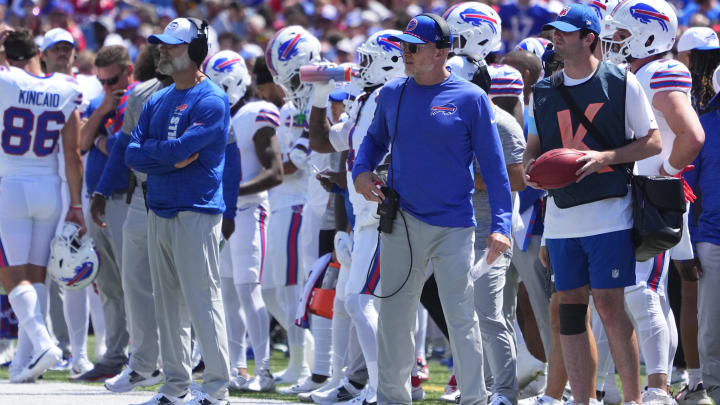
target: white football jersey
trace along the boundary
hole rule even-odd
[[[256,177],[263,169],[257,155],[253,137],[261,129],[267,127],[277,129],[280,125],[280,115],[278,109],[274,104],[264,101],[253,101],[242,106],[232,118],[231,123],[232,130],[241,158],[242,181],[246,182]],[[268,206],[268,192],[264,191],[257,194],[238,196],[238,207],[246,206],[250,204]]]
[[[290,206],[300,205],[304,205],[306,198],[306,192],[308,181],[309,171],[307,167],[300,167],[297,171],[291,174],[285,174],[281,184],[269,190],[269,198],[271,211]],[[298,114],[298,110],[290,103],[286,103],[280,110],[280,125],[277,130],[277,134],[284,160],[286,160],[289,153],[303,132],[308,129],[309,110],[304,113],[304,119],[302,114]]]
[[[524,85],[521,73],[513,67],[503,64],[487,64],[491,82],[490,90],[488,95],[491,99],[497,97],[518,97],[522,102]],[[446,66],[448,70],[465,79],[471,81],[476,71],[476,65],[469,60],[464,56],[459,55],[451,58],[447,61]]]
[[[354,100],[348,109],[349,118],[343,123],[332,125],[330,132],[330,141],[336,151],[348,150],[347,165],[347,182],[349,197],[356,219],[356,227],[364,226],[376,223],[379,219],[376,214],[377,208],[377,203],[368,201],[355,190],[352,175],[353,164],[358,150],[373,119],[377,105],[380,87],[371,94],[362,93]]]
[[[34,76],[19,68],[1,66],[0,71],[0,111],[2,115],[1,126],[0,177],[17,176],[41,176],[58,174],[58,145],[61,141],[61,130],[73,111],[82,104],[82,94],[77,82],[73,77],[58,73],[45,77]]]
[[[685,65],[674,59],[660,59],[646,64],[638,70],[635,74],[643,89],[651,105],[655,94],[665,91],[679,91],[685,93],[690,101],[690,93],[692,86],[691,74]],[[662,112],[653,107],[653,111],[662,137],[662,153],[637,162],[638,173],[644,175],[657,175],[664,161],[670,156],[676,136],[672,131]]]

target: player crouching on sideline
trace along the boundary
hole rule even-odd
[[[10,32],[7,26],[3,26],[0,35],[10,67],[0,66],[0,88],[3,95],[4,133],[0,158],[0,280],[18,319],[21,333],[26,333],[33,345],[32,358],[15,357],[11,368],[19,371],[10,375],[11,382],[31,382],[62,358],[62,352],[53,342],[46,327],[42,308],[47,305],[47,292],[44,284],[51,243],[61,212],[61,196],[57,149],[58,137],[63,142],[66,176],[70,192],[70,207],[64,220],[80,225],[82,234],[86,231],[81,205],[82,165],[77,144],[79,136],[79,114],[76,110],[81,103],[82,95],[75,78],[59,73],[46,77],[42,72],[39,53],[31,33],[25,30]]]
[[[225,50],[217,53],[205,61],[203,72],[226,91],[231,107],[230,148],[226,153],[226,161],[234,154],[242,157],[240,164],[243,181],[229,184],[224,180],[223,189],[225,194],[232,194],[237,202],[230,206],[230,195],[224,195],[228,208],[223,218],[224,232],[231,222],[231,229],[240,229],[227,238],[227,245],[221,255],[221,287],[225,304],[231,366],[236,369],[244,356],[245,346],[233,343],[244,338],[243,319],[251,341],[255,358],[255,377],[238,373],[230,383],[230,389],[264,392],[273,390],[276,384],[270,372],[269,317],[262,296],[260,284],[265,260],[266,242],[266,228],[269,215],[269,207],[267,190],[280,184],[283,179],[283,168],[279,142],[276,136],[276,129],[280,123],[279,109],[268,101],[248,101],[247,89],[252,80],[242,57],[234,51]]]
[[[221,237],[221,215],[224,210],[222,183],[230,110],[226,94],[199,70],[207,52],[207,23],[198,19],[178,18],[169,23],[163,34],[149,36],[148,43],[159,44],[160,52],[158,71],[173,77],[174,84],[152,95],[144,106],[126,152],[126,165],[147,174],[148,248],[156,312],[164,315],[158,318],[161,354],[166,380],[159,393],[143,404],[148,405],[166,404],[225,405],[230,375],[224,312],[219,285],[219,249]],[[205,369],[202,387],[191,400],[187,401],[191,381],[190,330],[191,325],[203,350]]]
[[[544,189],[528,177],[527,172],[536,158],[543,152],[563,147],[585,150],[587,154],[577,160],[585,164],[577,172],[578,180],[567,187],[549,190],[544,234],[555,276],[555,285],[559,295],[560,338],[564,359],[574,398],[577,404],[597,403],[594,387],[597,357],[594,337],[587,329],[587,311],[591,287],[595,306],[603,321],[624,389],[625,402],[641,403],[639,357],[637,340],[633,326],[624,308],[624,287],[635,285],[635,257],[632,239],[632,205],[626,177],[619,169],[611,170],[607,166],[633,162],[658,154],[661,150],[661,139],[653,113],[640,84],[633,74],[599,60],[592,54],[598,43],[600,23],[596,13],[586,5],[572,4],[561,11],[556,21],[546,25],[546,29],[555,29],[553,40],[556,52],[564,60],[564,69],[538,83],[531,102],[533,106],[528,124],[528,141],[525,155],[526,183],[533,188]],[[557,86],[564,86],[581,111],[589,110],[594,113],[589,118],[616,149],[600,151],[603,140],[597,140],[582,127],[576,132],[573,128],[580,125],[578,117],[571,113]]]

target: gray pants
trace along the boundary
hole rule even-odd
[[[548,274],[549,270],[544,267],[538,258],[538,254],[540,247],[541,239],[541,235],[533,235],[525,252],[516,248],[513,252],[512,265],[517,271],[528,293],[529,298],[537,324],[545,353],[547,359],[550,359],[552,346],[552,330],[550,325],[549,312],[549,306],[552,289],[550,278]]]
[[[414,363],[414,329],[417,311],[423,286],[426,280],[426,270],[430,264],[436,276],[439,295],[447,322],[453,352],[461,355],[455,357],[455,367],[459,388],[462,393],[462,404],[485,404],[487,399],[482,368],[482,344],[478,322],[473,303],[473,286],[468,276],[473,258],[474,227],[456,228],[432,226],[415,218],[401,209],[395,219],[392,234],[382,234],[380,291],[379,295],[392,295],[407,280],[406,284],[392,297],[379,299],[378,352],[379,384],[377,401],[381,404],[411,404],[410,374]]]
[[[86,223],[90,236],[94,239],[100,260],[100,269],[95,281],[102,302],[106,325],[106,339],[107,351],[103,357],[98,363],[113,367],[120,367],[127,361],[126,350],[129,339],[127,328],[124,298],[120,270],[122,247],[122,228],[128,209],[124,195],[116,194],[107,200],[106,209],[106,228],[101,228],[94,223],[91,218],[86,219]]]
[[[122,283],[125,294],[125,307],[127,314],[128,329],[130,336],[130,354],[129,366],[132,370],[145,374],[153,373],[158,367],[159,345],[151,276],[149,266],[147,228],[147,212],[141,187],[136,187],[123,227],[122,268]]]
[[[490,270],[475,281],[474,288],[474,296],[475,310],[478,316],[483,345],[483,353],[490,370],[485,370],[485,374],[492,373],[492,392],[504,395],[514,403],[517,399],[518,385],[516,370],[517,355],[515,341],[510,327],[506,318],[504,293],[506,281],[506,273],[510,264],[511,254],[506,252]],[[512,302],[508,302],[508,308],[513,308]],[[465,355],[460,351],[459,356]],[[477,252],[480,256],[482,252]]]
[[[212,215],[182,210],[173,218],[163,218],[150,211],[148,218],[148,249],[156,313],[164,315],[157,318],[160,338],[160,346],[166,380],[159,392],[172,396],[179,397],[188,393],[191,380],[191,370],[190,331],[192,327],[201,350],[205,366],[202,389],[207,394],[217,399],[225,399],[230,378],[228,346],[220,284],[219,265],[219,244],[221,236],[221,215]]]
[[[71,349],[68,330],[63,310],[63,300],[64,292],[55,281],[48,277],[47,287],[49,305],[48,314],[51,320],[53,334],[58,341],[58,345],[62,350],[64,356],[71,353]]]
[[[720,404],[720,332],[717,331],[720,324],[720,295],[716,292],[720,286],[720,245],[700,241],[697,245],[697,251],[704,273],[699,282],[698,295],[698,346],[704,383],[715,402]]]

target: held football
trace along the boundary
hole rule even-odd
[[[566,148],[560,148],[551,150],[543,154],[533,163],[528,172],[528,174],[533,182],[535,182],[548,189],[555,189],[565,187],[576,181],[579,176],[575,174],[585,163],[575,161],[586,154],[585,152]]]

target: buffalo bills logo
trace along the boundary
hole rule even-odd
[[[415,18],[413,18],[408,24],[406,31],[412,31],[417,27],[418,23],[417,19]]]
[[[61,281],[65,282],[67,286],[72,286],[77,283],[91,276],[93,273],[94,266],[92,262],[85,262],[75,268],[75,273],[74,277],[70,279],[62,278]]]
[[[296,34],[294,37],[286,41],[279,46],[278,51],[278,59],[281,61],[289,61],[293,56],[297,55],[299,51],[297,45],[305,40],[301,34]]]
[[[223,73],[232,72],[234,64],[240,62],[241,59],[218,58],[213,64],[212,69],[218,72]]]
[[[560,17],[566,16],[570,9],[570,7],[568,6],[561,10],[561,12],[559,14]]]
[[[186,105],[188,104],[183,104],[178,106],[177,105],[176,110],[182,111],[186,110],[188,106]]]
[[[377,37],[376,41],[379,46],[382,50],[386,52],[390,52],[397,51],[402,52],[402,48],[399,42],[393,41],[388,38],[392,35],[384,34]]]
[[[177,29],[178,27],[178,22],[174,21],[168,25],[166,29],[170,31],[173,31]]]
[[[607,8],[605,4],[600,1],[595,0],[591,0],[588,4],[591,8],[593,8],[597,15],[599,19],[603,20],[603,14],[606,12]]]
[[[649,5],[641,3],[639,3],[634,6],[630,7],[629,11],[632,16],[639,21],[644,24],[648,24],[653,21],[657,21],[660,25],[663,31],[668,31],[667,23],[670,23],[670,18],[666,15],[657,10]]]
[[[468,8],[460,13],[459,15],[462,20],[476,27],[480,27],[481,25],[485,24],[489,25],[493,32],[493,33],[497,33],[497,20],[478,10]]]
[[[431,109],[431,116],[434,116],[438,114],[445,115],[445,116],[454,114],[457,110],[457,108],[454,104],[450,103],[448,103],[438,106],[432,106]]]

